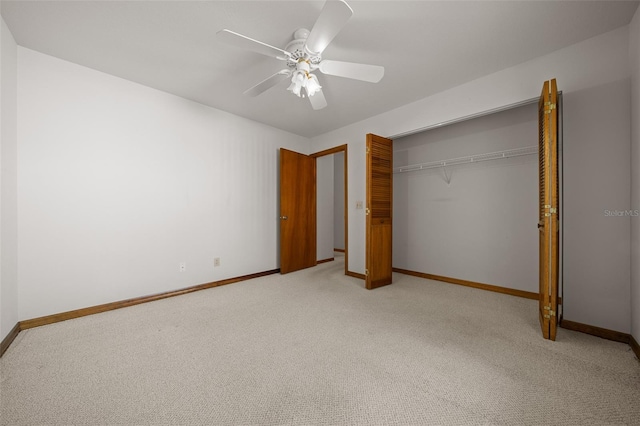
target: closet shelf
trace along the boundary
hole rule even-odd
[[[474,163],[484,161],[515,157],[527,155],[538,154],[538,146],[532,146],[530,147],[520,148],[475,155],[450,159],[410,165],[397,167],[393,168],[394,173],[408,172],[413,171],[444,167],[463,164]]]

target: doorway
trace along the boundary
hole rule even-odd
[[[348,164],[347,145],[342,145],[309,155],[316,160],[317,171],[316,178],[317,182],[316,189],[317,223],[318,263],[334,260],[334,250],[344,254],[344,261],[345,275],[348,269]],[[334,208],[324,209],[326,204],[339,205],[338,211]],[[326,203],[322,201],[331,196],[330,202]],[[342,182],[341,186],[335,186],[335,182]]]

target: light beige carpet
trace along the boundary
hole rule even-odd
[[[541,339],[534,301],[397,274],[393,285],[372,291],[364,290],[362,281],[344,276],[341,260],[296,273],[270,276],[21,332],[0,361],[1,425],[422,425],[437,424],[572,425],[640,424],[640,364],[627,345],[560,329],[556,343]]]

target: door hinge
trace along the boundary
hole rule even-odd
[[[555,103],[545,102],[544,107],[544,111],[546,114],[550,114],[556,107],[556,105]]]
[[[370,148],[368,145],[366,148],[366,154],[369,154],[370,152]]]
[[[549,319],[550,319],[551,316],[555,316],[556,315],[555,311],[551,310],[551,306],[549,305],[545,305],[543,309],[546,311],[548,311],[548,313],[544,315],[544,318]]]
[[[370,213],[370,209],[368,208],[365,209],[365,214],[368,216]]]
[[[368,276],[369,274],[369,273],[368,269],[365,269],[365,276]]]

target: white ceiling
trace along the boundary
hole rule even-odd
[[[638,5],[637,1],[389,1],[348,1],[355,14],[323,54],[323,58],[383,65],[386,71],[381,83],[375,84],[318,74],[329,106],[314,112],[308,102],[289,93],[284,82],[255,98],[244,96],[243,91],[284,67],[281,61],[219,43],[214,34],[224,27],[283,49],[295,30],[301,27],[311,29],[324,3],[320,1],[2,1],[1,13],[19,45],[136,82],[307,137],[311,137],[381,113],[463,83],[628,24]]]

